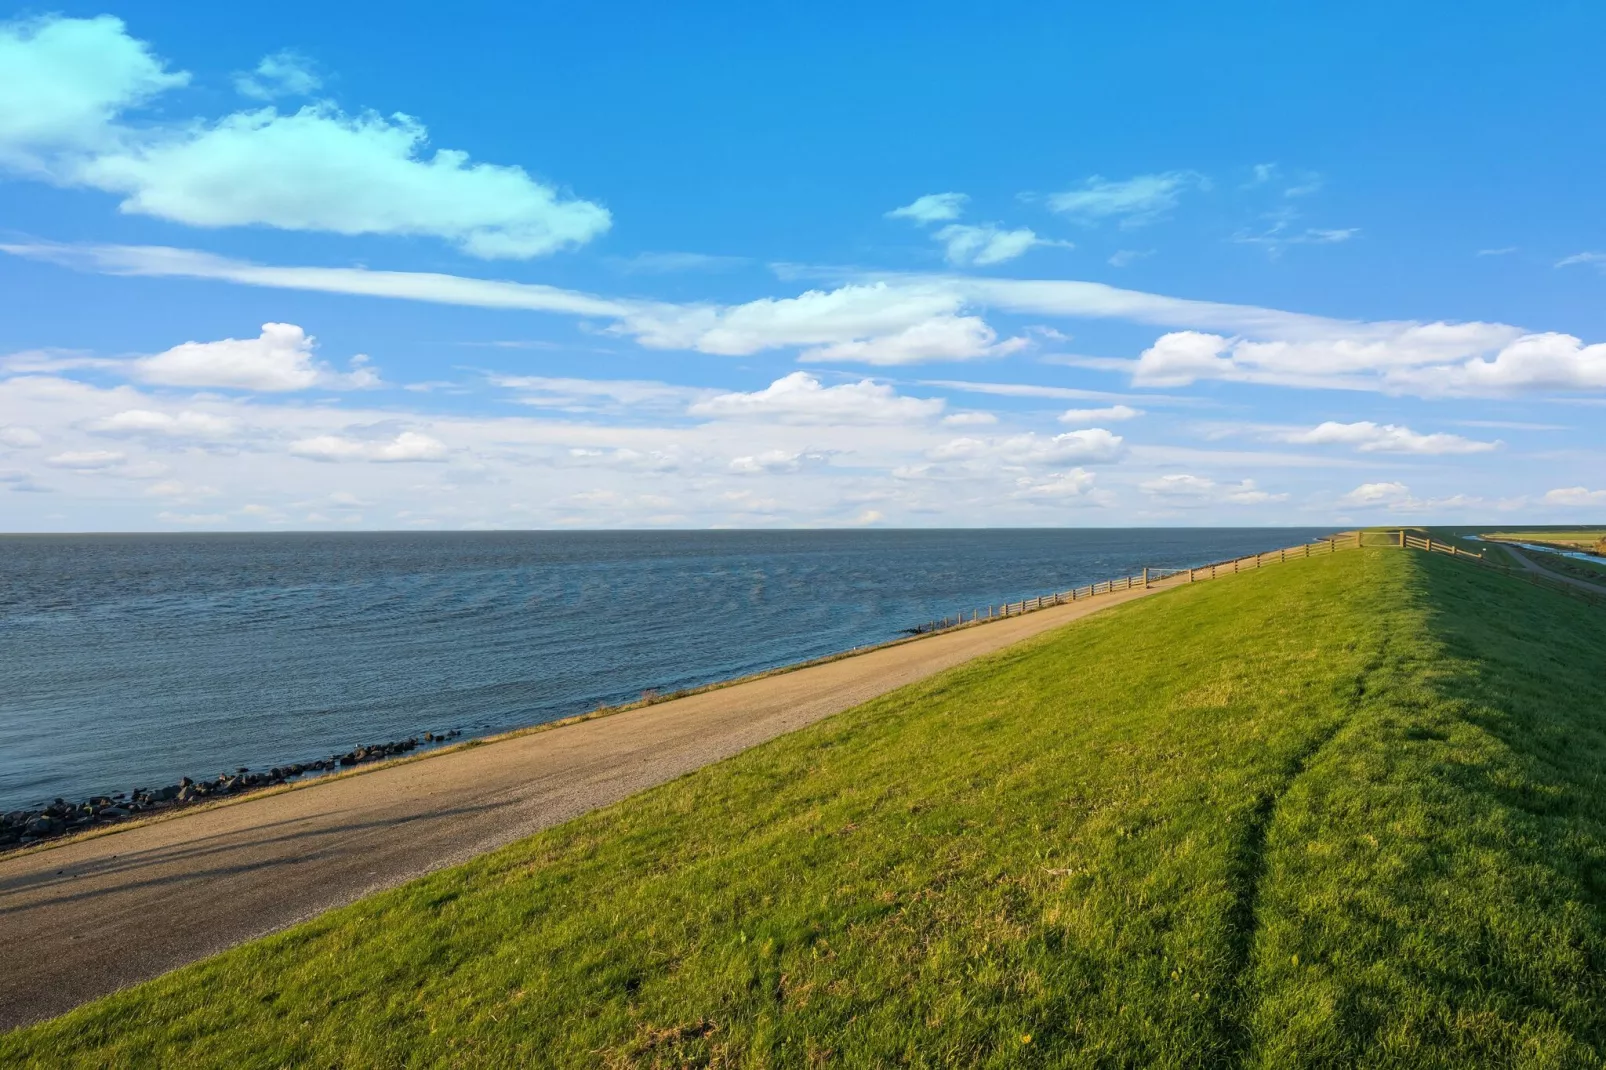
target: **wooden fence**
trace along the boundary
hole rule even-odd
[[[1204,581],[1277,563],[1366,547],[1389,547],[1444,554],[1521,578],[1534,585],[1565,593],[1597,605],[1606,606],[1606,597],[1525,569],[1503,565],[1487,558],[1483,549],[1473,552],[1450,542],[1435,539],[1427,532],[1402,529],[1344,532],[1304,544],[1188,568],[1176,569],[1144,568],[1140,574],[1126,576],[947,617],[907,630],[916,635],[991,621],[1141,587],[1148,588]]]

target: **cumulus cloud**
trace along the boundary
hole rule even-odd
[[[1051,473],[1042,478],[1018,477],[1012,497],[1019,499],[1060,501],[1067,499],[1078,499],[1088,495],[1093,489],[1095,481],[1094,474],[1078,467],[1065,471]]]
[[[1575,336],[1552,332],[1521,336],[1487,359],[1477,357],[1458,363],[1402,369],[1391,373],[1388,381],[1397,386],[1435,394],[1501,394],[1539,389],[1606,390],[1606,343],[1586,345]]]
[[[1368,421],[1349,423],[1326,421],[1313,428],[1279,434],[1280,440],[1297,444],[1336,444],[1352,446],[1362,452],[1392,452],[1439,455],[1487,452],[1498,448],[1502,443],[1474,440],[1448,433],[1419,434],[1407,427],[1389,424],[1381,425]]]
[[[128,36],[120,19],[104,15],[88,19],[39,18],[0,23],[0,164],[28,172],[45,172],[52,155],[65,151],[92,151],[111,147],[117,138],[111,126],[114,117],[190,80],[187,73],[168,71],[147,45]]]
[[[1096,174],[1087,179],[1077,188],[1048,195],[1047,204],[1052,211],[1084,224],[1093,224],[1114,219],[1123,227],[1131,228],[1153,223],[1165,217],[1178,206],[1181,194],[1188,188],[1206,186],[1203,176],[1191,171],[1172,171],[1138,176],[1124,180],[1108,180]]]
[[[1055,465],[1065,463],[1109,462],[1118,459],[1124,451],[1124,439],[1103,428],[1089,428],[1047,437],[1032,432],[1020,435],[991,438],[966,437],[954,439],[929,451],[929,458],[942,462],[981,462],[1011,467]]]
[[[1576,486],[1565,488],[1557,488],[1546,492],[1543,498],[1544,504],[1566,506],[1606,506],[1606,489],[1592,490],[1583,486]]]
[[[132,365],[136,378],[158,385],[204,388],[221,388],[268,392],[298,391],[318,385],[360,387],[376,385],[379,379],[360,356],[354,360],[354,370],[346,375],[337,374],[312,359],[316,340],[294,324],[266,323],[257,338],[184,343],[158,354],[136,360]]]
[[[1092,423],[1102,421],[1125,421],[1144,415],[1144,410],[1138,409],[1122,404],[1097,408],[1067,409],[1058,418],[1061,423]]]
[[[1399,482],[1373,482],[1363,484],[1346,494],[1341,500],[1344,504],[1359,505],[1372,505],[1408,499],[1410,495],[1409,487]]]
[[[792,473],[800,470],[807,464],[825,463],[826,455],[819,452],[774,449],[751,455],[736,457],[729,463],[729,470],[733,473],[747,475]]]
[[[1260,341],[1193,331],[1168,332],[1140,355],[1133,372],[1133,382],[1157,386],[1187,385],[1202,378],[1285,385],[1376,390],[1432,396],[1503,395],[1541,389],[1606,390],[1606,344],[1585,345],[1575,336],[1553,333],[1531,334],[1501,323],[1465,323],[1358,324],[1336,328],[1328,338]]]
[[[961,216],[964,205],[970,200],[966,194],[953,192],[922,195],[910,204],[887,212],[886,217],[896,219],[907,219],[920,224],[954,220]]]
[[[295,391],[315,386],[320,375],[312,360],[314,340],[298,326],[290,324],[264,323],[260,336],[253,339],[227,339],[211,342],[187,342],[134,363],[136,375],[145,381],[163,385],[191,387],[221,387],[265,391]]]
[[[1379,509],[1395,512],[1442,512],[1475,508],[1508,508],[1521,504],[1521,500],[1512,500],[1491,502],[1480,497],[1461,494],[1425,499],[1415,496],[1407,485],[1395,481],[1362,484],[1338,499],[1341,505],[1369,509]]]
[[[211,440],[229,437],[235,433],[238,425],[231,419],[202,412],[186,410],[174,414],[144,409],[130,409],[90,422],[89,428],[98,433],[110,435],[158,435],[167,437]]]
[[[516,167],[473,162],[458,149],[427,151],[428,131],[410,115],[347,114],[328,102],[311,103],[289,114],[270,107],[230,114],[218,120],[163,124],[124,122],[124,114],[188,79],[171,73],[113,17],[79,20],[53,17],[0,27],[0,164],[66,186],[84,186],[122,195],[121,211],[202,227],[263,225],[286,230],[438,237],[479,258],[530,258],[585,243],[608,229],[612,218],[601,205],[565,196]],[[279,89],[307,85],[307,74],[282,57],[263,61]],[[248,84],[269,93],[262,66]]]
[[[115,451],[93,450],[62,452],[46,458],[44,462],[50,466],[79,471],[100,471],[120,465],[128,458],[125,453]]]
[[[43,444],[43,436],[38,432],[30,427],[14,425],[0,425],[0,445],[16,448],[32,448]]]
[[[1274,494],[1260,489],[1252,479],[1245,479],[1239,482],[1223,484],[1209,478],[1192,474],[1169,474],[1139,483],[1139,488],[1146,494],[1173,504],[1193,505],[1216,504],[1254,505],[1286,500],[1287,494]]]
[[[692,415],[726,419],[777,421],[788,423],[901,423],[926,420],[940,413],[945,405],[942,399],[921,399],[898,395],[890,385],[868,380],[828,387],[806,372],[794,372],[757,391],[723,393],[692,404],[688,410]]]
[[[289,449],[292,454],[320,461],[424,462],[445,460],[447,448],[443,442],[423,433],[404,431],[390,439],[369,440],[336,435],[319,435],[292,442]]]

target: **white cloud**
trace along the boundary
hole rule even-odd
[[[907,219],[922,224],[958,219],[969,198],[964,193],[948,192],[923,195],[910,204],[885,213],[888,218]]]
[[[321,461],[363,460],[377,462],[416,462],[445,460],[447,448],[444,443],[428,435],[405,430],[391,439],[381,440],[358,439],[339,435],[320,435],[291,442],[289,449],[292,454]]]
[[[1181,193],[1188,188],[1207,185],[1202,176],[1190,171],[1173,171],[1162,173],[1136,176],[1130,179],[1114,181],[1096,175],[1085,180],[1079,188],[1049,195],[1047,202],[1051,210],[1079,222],[1091,224],[1110,219],[1118,220],[1123,227],[1135,227],[1159,221],[1177,207]]]
[[[996,424],[998,418],[991,412],[970,410],[952,413],[943,417],[941,422],[948,426],[984,426]]]
[[[1525,507],[1527,500],[1522,498],[1491,500],[1472,495],[1460,494],[1425,499],[1416,497],[1405,484],[1397,482],[1364,483],[1339,499],[1339,505],[1399,513],[1437,513],[1460,512],[1473,509],[1483,510],[1494,509],[1508,511]]]
[[[1181,331],[1165,334],[1140,355],[1133,377],[1134,383],[1163,386],[1188,385],[1201,378],[1230,378],[1235,370],[1232,358],[1221,355],[1233,344],[1228,338],[1197,331]]]
[[[1592,490],[1582,486],[1552,489],[1546,492],[1543,498],[1544,504],[1567,506],[1606,506],[1606,489]]]
[[[1342,504],[1357,506],[1399,506],[1414,501],[1408,486],[1398,481],[1365,483],[1344,495],[1340,500]]]
[[[945,406],[941,399],[923,399],[900,396],[891,386],[867,380],[827,387],[806,372],[794,372],[757,391],[724,393],[692,404],[688,410],[692,415],[728,419],[775,421],[791,423],[859,423],[923,421],[939,414]]]
[[[264,323],[260,336],[253,339],[225,339],[213,342],[186,342],[162,353],[135,361],[135,374],[145,381],[165,385],[191,387],[220,387],[264,391],[291,391],[309,388],[318,382],[319,372],[311,357],[315,340],[294,324]]]
[[[517,392],[519,403],[536,407],[557,409],[570,412],[634,412],[679,409],[691,402],[713,395],[716,391],[678,386],[651,380],[593,380],[561,377],[493,375],[489,379],[494,385]]]
[[[1299,386],[1374,390],[1428,395],[1504,395],[1543,388],[1581,390],[1606,389],[1606,344],[1585,345],[1576,337],[1556,333],[1525,334],[1519,329],[1498,323],[1357,324],[1323,339],[1260,341],[1189,331],[1166,333],[1141,355],[1134,369],[1133,383],[1163,386],[1185,385],[1202,378]]]
[[[811,290],[793,298],[765,298],[733,306],[643,306],[625,311],[616,332],[633,335],[648,348],[691,349],[720,355],[745,356],[769,349],[796,346],[823,346],[893,337],[933,320],[952,321],[964,304],[962,296],[938,286],[877,284],[851,284],[829,291]]]
[[[1260,489],[1251,478],[1235,483],[1221,484],[1209,478],[1191,474],[1169,474],[1139,483],[1139,487],[1146,494],[1176,504],[1194,505],[1217,504],[1256,505],[1287,500],[1287,494],[1274,494]]]
[[[144,44],[128,36],[119,20],[104,17],[90,20],[55,18],[4,25],[0,35],[0,164],[66,186],[85,186],[124,195],[120,210],[200,227],[263,225],[287,230],[438,237],[452,242],[467,254],[482,258],[530,258],[588,242],[612,225],[608,210],[591,202],[563,197],[556,189],[533,179],[520,167],[471,162],[466,153],[446,148],[427,153],[428,131],[410,115],[346,114],[325,101],[282,114],[272,107],[234,113],[213,122],[124,124],[121,115],[187,78],[166,72]],[[297,80],[290,66],[277,62],[281,87]]]
[[[630,257],[614,260],[625,272],[649,274],[669,274],[687,272],[714,272],[730,270],[752,264],[752,259],[747,257],[686,252],[641,252]]]
[[[1539,389],[1606,390],[1606,343],[1586,345],[1572,335],[1551,332],[1521,336],[1487,359],[1475,357],[1459,363],[1400,369],[1387,376],[1391,385],[1425,393],[1461,395],[1480,394],[1499,395]]]
[[[175,480],[163,480],[145,487],[145,493],[150,496],[171,499],[175,501],[191,501],[203,498],[216,497],[220,492],[213,486],[188,484]]]
[[[1591,265],[1606,267],[1606,253],[1591,251],[1587,251],[1568,256],[1558,261],[1555,266],[1559,268],[1578,265]]]
[[[282,96],[307,96],[323,85],[308,59],[290,50],[282,50],[264,57],[251,74],[238,74],[233,82],[238,93],[265,102]]]
[[[1068,245],[1069,243],[1041,239],[1029,228],[1006,230],[992,224],[975,225],[951,224],[936,231],[933,237],[944,246],[946,259],[952,264],[986,266],[1005,262],[1018,257],[1033,247],[1040,245]]]
[[[1153,255],[1154,250],[1136,250],[1125,249],[1117,251],[1106,260],[1113,267],[1122,268],[1127,267],[1140,260]]]
[[[1473,440],[1447,433],[1420,434],[1400,425],[1380,425],[1370,421],[1347,423],[1328,421],[1309,429],[1282,433],[1277,436],[1280,440],[1297,444],[1336,444],[1353,446],[1362,452],[1392,452],[1439,455],[1487,452],[1498,448],[1502,443]]]
[[[1021,339],[999,341],[975,308],[1026,315],[1113,319],[1180,328],[1160,337],[1137,361],[1109,363],[1131,366],[1138,383],[1182,385],[1209,378],[1313,388],[1335,388],[1423,394],[1505,394],[1532,389],[1599,390],[1606,382],[1606,350],[1563,334],[1534,334],[1500,323],[1352,322],[1263,308],[1179,299],[1088,282],[943,276],[900,277],[730,306],[623,301],[551,287],[431,274],[302,267],[264,267],[177,248],[9,244],[0,249],[23,256],[116,274],[220,279],[249,285],[378,296],[478,307],[555,312],[610,321],[607,329],[653,349],[688,349],[737,357],[785,347],[814,347],[812,357],[894,363],[927,359],[969,359],[1015,352],[1027,343]]]
[[[739,474],[775,474],[800,471],[806,463],[823,463],[826,455],[816,452],[792,451],[781,449],[773,449],[756,454],[734,458],[729,465],[729,471]]]
[[[127,458],[123,452],[99,450],[82,450],[80,451],[68,451],[53,455],[45,459],[45,463],[51,466],[80,471],[95,471],[102,470],[122,464]]]
[[[37,431],[29,427],[13,425],[0,426],[0,445],[16,448],[29,448],[36,447],[42,444],[43,438]]]
[[[1144,410],[1138,409],[1122,404],[1112,406],[1099,408],[1067,409],[1058,418],[1061,423],[1092,423],[1102,421],[1124,421],[1144,415]]]
[[[226,523],[229,519],[226,514],[218,513],[203,514],[193,513],[176,513],[169,511],[164,511],[157,514],[157,519],[165,523],[189,526],[214,526]]]
[[[1279,218],[1263,231],[1256,232],[1245,230],[1234,235],[1233,241],[1237,243],[1262,246],[1274,258],[1280,255],[1283,250],[1292,245],[1321,245],[1340,244],[1348,241],[1360,232],[1360,228],[1306,228],[1298,231],[1292,228],[1293,212]]]
[[[89,19],[39,18],[0,23],[0,163],[26,172],[44,171],[49,157],[66,150],[85,151],[109,147],[114,140],[109,124],[119,112],[142,104],[164,92],[188,83],[188,74],[168,72],[146,45],[127,36],[121,19],[104,15]]]
[[[235,433],[237,426],[233,420],[206,413],[186,410],[173,414],[144,409],[129,409],[89,423],[90,429],[102,434],[119,435],[153,434],[177,438],[216,439],[228,437]]]
[[[1082,468],[1078,467],[1066,471],[1050,473],[1046,477],[1037,479],[1024,476],[1017,479],[1016,488],[1012,496],[1019,499],[1058,500],[1085,497],[1093,488],[1096,476]]]
[[[820,362],[851,362],[878,365],[903,365],[936,361],[957,361],[1003,357],[1026,348],[1031,343],[1022,337],[999,340],[996,332],[981,317],[938,315],[912,325],[896,333],[862,340],[845,341],[809,349],[800,354],[800,360]]]
[[[996,438],[957,438],[938,446],[927,454],[934,460],[945,462],[979,462],[1013,466],[1038,466],[1074,463],[1106,462],[1116,460],[1124,451],[1123,439],[1102,428],[1089,428],[1047,437],[1032,433]]]

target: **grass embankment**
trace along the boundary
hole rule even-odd
[[[1486,539],[1528,542],[1533,544],[1554,546],[1560,549],[1593,552],[1606,552],[1606,529],[1561,530],[1542,529],[1525,532],[1515,531],[1484,533],[1482,537]]]
[[[500,851],[0,1039],[3,1065],[854,1065],[1599,1065],[1606,1046],[1606,673],[1606,612],[1447,558],[1380,548],[1295,562],[1134,602],[873,703]]]

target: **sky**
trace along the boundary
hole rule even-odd
[[[1356,3],[1321,11],[1280,4],[1016,5],[309,4],[0,6],[0,531],[1085,526],[1603,523],[1606,519],[1606,123],[1605,8],[1592,4]]]

